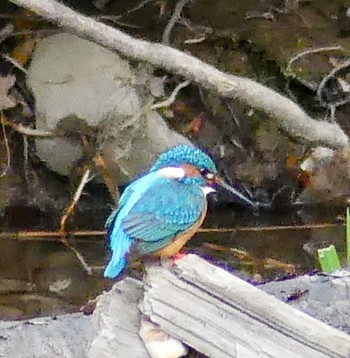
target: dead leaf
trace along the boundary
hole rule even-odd
[[[27,36],[22,39],[14,49],[11,54],[11,57],[15,60],[21,65],[24,66],[29,60],[30,59],[36,43],[36,39],[33,37]]]
[[[17,104],[13,96],[9,95],[8,92],[10,88],[14,85],[16,80],[15,76],[7,75],[9,76],[0,76],[0,110],[3,110],[14,107]]]

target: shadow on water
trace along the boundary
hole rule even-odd
[[[299,228],[301,224],[322,223],[333,222],[335,213],[304,215],[302,223],[298,215],[270,213],[264,216],[256,217],[245,211],[237,213],[225,211],[214,215],[209,214],[204,227],[219,230],[212,232],[200,232],[189,242],[184,251],[196,253],[229,271],[233,271],[241,277],[256,282],[261,282],[296,275],[317,269],[316,253],[318,248],[334,243],[339,251],[343,250],[344,227],[340,225],[321,229],[309,229]],[[0,319],[17,319],[58,314],[76,311],[89,300],[101,293],[111,282],[102,278],[102,271],[108,255],[103,236],[93,237],[75,238],[74,244],[91,266],[101,268],[94,270],[93,276],[88,276],[78,262],[74,254],[53,238],[42,238],[38,241],[22,241],[1,235],[0,244]],[[284,230],[276,229],[256,231],[258,227],[292,225],[293,229]],[[130,275],[141,277],[139,268],[130,270]],[[220,232],[221,228],[228,228],[228,231]],[[3,232],[12,229],[3,227]],[[28,232],[32,229],[27,227]]]
[[[98,274],[92,276],[86,275],[79,265],[74,255],[59,243],[50,241],[45,239],[39,242],[35,241],[18,242],[13,240],[2,239],[0,243],[1,256],[0,263],[0,319],[20,319],[39,316],[53,315],[75,311],[86,302],[103,291],[104,282]],[[79,240],[77,247],[91,265],[103,264],[105,255],[105,249],[103,241],[90,238],[83,241]]]

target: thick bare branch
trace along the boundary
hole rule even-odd
[[[302,138],[310,142],[317,142],[332,147],[342,147],[348,145],[348,137],[336,123],[330,123],[313,119],[294,102],[269,88],[249,79],[225,73],[220,71],[214,67],[205,63],[200,60],[171,47],[134,38],[120,31],[82,15],[53,0],[10,0],[15,4],[28,8],[40,15],[58,24],[71,32],[100,44],[134,59],[145,61],[173,73],[179,74],[190,80],[199,84],[205,88],[214,91],[224,97],[238,99],[257,109],[264,111],[270,116],[277,119],[278,126],[291,135]]]

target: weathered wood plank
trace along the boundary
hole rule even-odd
[[[320,358],[332,357],[339,358],[350,357],[350,336],[310,317],[219,268],[214,266],[194,255],[189,255],[185,258],[177,262],[173,271],[168,271],[161,268],[153,267],[148,268],[147,276],[145,282],[145,293],[143,305],[143,312],[150,316],[151,320],[160,325],[165,331],[203,353],[211,357],[236,357],[240,358],[259,357],[293,358],[297,357]]]
[[[140,319],[140,312],[138,308],[138,304],[143,294],[143,287],[141,282],[130,278],[127,278],[122,281],[118,282],[111,290],[101,296],[97,305],[92,319],[93,325],[93,335],[90,337],[91,345],[88,355],[89,358],[108,358],[112,357],[123,358],[147,358],[149,355],[139,335]]]

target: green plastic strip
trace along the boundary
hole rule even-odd
[[[326,273],[330,273],[341,268],[339,258],[335,249],[334,245],[330,245],[329,247],[321,249],[318,250],[318,256],[322,271]]]

